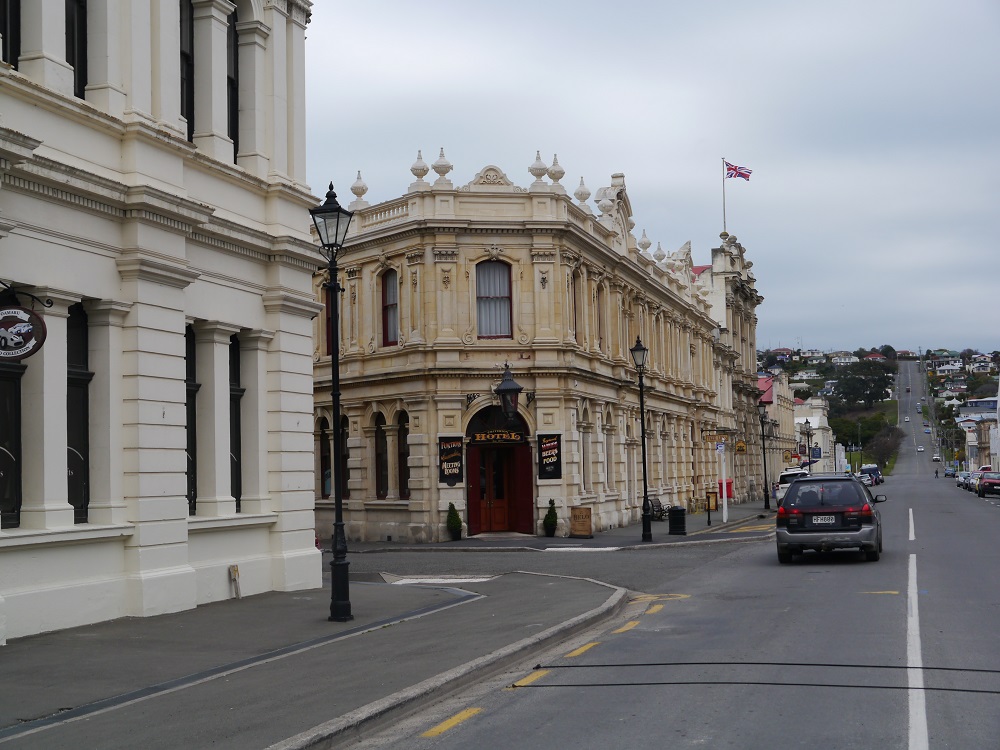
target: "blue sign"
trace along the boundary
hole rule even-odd
[[[811,447],[810,457],[813,459],[822,459],[822,454],[821,447],[817,446]]]

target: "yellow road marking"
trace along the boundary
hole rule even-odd
[[[765,525],[743,526],[736,528],[728,529],[729,533],[736,533],[753,532],[770,530],[774,528],[774,524],[763,524]]]
[[[866,591],[860,593],[867,594],[878,594],[897,595],[901,593],[898,591]]]
[[[600,643],[601,642],[591,642],[572,651],[565,655],[565,658],[569,658],[579,656]]]
[[[690,595],[684,594],[642,594],[631,599],[630,602],[643,602],[666,601],[690,598]]]
[[[630,621],[620,628],[612,632],[616,634],[626,632],[636,627],[640,623],[637,621]]]
[[[435,737],[440,735],[482,711],[482,708],[469,708],[459,713],[422,734],[421,737]]]
[[[528,685],[548,674],[551,670],[536,670],[520,680],[513,683],[512,687],[523,687]]]
[[[656,604],[651,606],[647,609],[646,614],[655,614],[663,609],[664,605],[660,604]]]

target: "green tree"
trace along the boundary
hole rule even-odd
[[[885,400],[887,392],[892,384],[892,372],[894,368],[881,362],[869,360],[864,360],[847,366],[841,371],[836,389],[838,394],[848,404],[859,402],[863,403],[867,409],[871,409],[875,403]]]

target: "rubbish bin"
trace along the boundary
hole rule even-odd
[[[686,535],[686,509],[682,506],[673,506],[668,509],[668,535]]]

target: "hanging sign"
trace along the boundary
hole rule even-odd
[[[538,434],[538,479],[562,479],[561,464],[561,435],[544,435]]]
[[[439,482],[454,486],[463,481],[463,439],[459,437],[439,437]]]
[[[791,451],[787,449],[783,451],[783,460],[786,464],[790,462],[792,458],[792,454]]]
[[[737,440],[735,446],[735,453],[740,454],[745,454],[747,451],[747,445],[745,440]]]
[[[19,361],[35,354],[42,346],[46,337],[46,329],[43,319],[31,310],[19,307],[12,306],[0,308],[0,360],[7,361]]]

